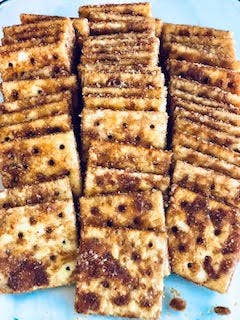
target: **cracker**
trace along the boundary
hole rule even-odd
[[[170,45],[168,58],[172,59],[183,60],[205,64],[212,66],[216,66],[224,68],[237,69],[235,51],[233,50],[232,52],[223,48],[213,47],[206,47],[203,45],[197,44],[191,45],[172,43]]]
[[[147,231],[129,230],[115,230],[108,228],[102,228],[86,227],[82,234],[82,241],[79,253],[78,264],[77,284],[75,306],[77,312],[90,314],[95,313],[144,319],[158,319],[161,309],[161,304],[163,289],[163,264],[165,235]]]
[[[153,149],[146,148],[139,146],[134,146],[127,144],[123,144],[111,142],[96,141],[92,143],[92,144],[89,150],[88,165],[91,166],[99,166],[111,168],[122,169],[129,169],[133,171],[136,171],[148,173],[152,173],[164,175],[168,174],[170,167],[172,154],[168,151],[164,151],[160,149]]]
[[[20,48],[16,51],[12,51],[11,47],[6,51],[1,54],[0,63],[0,70],[2,77],[4,81],[10,81],[16,79],[15,73],[17,74],[17,78],[21,80],[21,74],[23,73],[26,79],[26,73],[30,74],[33,70],[37,78],[38,70],[49,65],[51,65],[50,71],[54,65],[59,74],[61,70],[66,73],[70,73],[72,65],[72,50],[74,43],[74,32],[71,21],[66,20],[66,21],[62,23],[62,33],[60,33],[59,38],[56,38],[55,41],[50,39],[47,44],[46,38],[42,43],[35,43],[33,42],[31,47]],[[41,75],[45,73],[40,71]]]
[[[3,126],[8,126],[13,125],[19,123],[23,123],[33,121],[39,119],[50,117],[52,117],[69,113],[71,110],[71,106],[70,102],[66,99],[64,99],[64,100],[47,104],[38,105],[34,108],[22,109],[24,110],[13,112],[0,114],[0,127]],[[62,125],[60,122],[60,126]]]
[[[226,103],[219,101],[213,99],[209,97],[202,97],[200,92],[200,96],[198,96],[198,93],[192,93],[176,88],[175,88],[171,85],[174,83],[171,83],[169,88],[171,104],[176,98],[179,101],[180,98],[186,104],[187,102],[190,106],[193,102],[194,103],[194,107],[198,107],[199,104],[205,107],[203,108],[200,106],[199,110],[200,109],[202,109],[208,108],[208,109],[210,113],[214,112],[213,107],[217,112],[217,110],[222,111],[227,111],[230,117],[232,114],[229,113],[240,114],[240,109],[239,107],[232,104]],[[201,113],[204,113],[204,109],[203,112]],[[176,81],[176,76],[175,79]]]
[[[240,180],[240,167],[236,165],[230,163],[217,157],[214,157],[211,155],[206,154],[195,150],[181,145],[175,145],[173,149],[174,158],[176,162],[176,160],[180,160],[185,161],[193,165],[199,166],[207,169],[211,169],[236,179]]]
[[[63,91],[58,93],[50,95],[36,97],[32,97],[20,100],[18,100],[10,102],[4,102],[0,103],[0,114],[4,113],[20,111],[25,112],[22,110],[28,109],[32,110],[32,109],[42,105],[57,102],[59,103],[67,101],[71,107],[73,97],[71,91]]]
[[[166,112],[166,89],[164,88],[160,97],[158,98],[133,97],[124,97],[116,96],[118,97],[110,96],[112,97],[98,95],[90,94],[84,96],[84,107],[91,109],[105,108],[115,110],[121,110],[144,111],[153,111]]]
[[[81,221],[84,226],[91,225],[97,227],[103,227],[107,226],[116,228],[121,227],[126,227],[143,230],[154,229],[163,232],[165,231],[165,218],[162,194],[161,191],[153,190],[155,191],[148,191],[136,193],[109,195],[99,195],[91,197],[80,197],[80,203]]]
[[[88,167],[86,175],[85,188],[85,195],[88,196],[104,193],[109,194],[109,193],[124,192],[136,192],[148,190],[153,188],[158,189],[165,193],[169,185],[169,177],[165,176],[147,173],[134,172],[130,172],[125,170],[104,168],[100,167]]]
[[[238,260],[240,244],[240,231],[239,224],[240,220],[239,211],[223,204],[202,196],[189,190],[178,187],[175,191],[171,201],[171,204],[166,216],[169,233],[169,243],[172,271],[196,283],[217,291],[222,293],[226,292],[232,277],[236,264]]]
[[[4,82],[0,85],[2,85],[2,93],[5,101],[8,102],[24,99],[32,97],[40,97],[44,95],[48,95],[62,92],[68,90],[72,91],[76,90],[77,86],[77,81],[75,76],[70,76],[68,77],[64,77],[48,79],[27,80],[15,81]]]
[[[176,163],[173,175],[173,183],[174,183],[182,187],[191,189],[193,191],[198,192],[204,195],[212,197],[216,199],[234,206],[239,206],[240,201],[239,200],[240,184],[239,180],[237,180],[219,173],[210,169],[207,169],[186,163],[178,160]]]
[[[167,114],[163,112],[125,111],[101,110],[84,109],[82,113],[82,125],[83,147],[84,150],[88,150],[90,143],[94,140],[117,141],[125,143],[129,143],[135,145],[141,145],[147,147],[152,146],[158,148],[165,148],[167,124]]]
[[[232,125],[237,127],[240,126],[240,117],[239,113],[235,114],[235,107],[233,111],[230,105],[226,105],[226,107],[222,108],[221,109],[222,105],[210,106],[208,106],[204,104],[195,103],[191,101],[180,98],[174,96],[171,100],[171,108],[173,112],[176,107],[179,107],[192,113],[199,114],[199,118],[200,117],[206,118],[206,116],[209,116],[217,120],[217,121],[221,121],[226,122]],[[236,111],[239,112],[239,110]]]
[[[81,191],[81,180],[79,162],[78,156],[76,148],[74,135],[72,131],[64,133],[60,133],[53,135],[49,135],[28,139],[4,143],[0,145],[0,164],[3,186],[9,188],[20,186],[27,184],[33,184],[37,182],[41,182],[67,175],[69,175],[71,185],[74,195],[78,196]]]
[[[215,67],[205,65],[197,63],[193,63],[188,61],[180,61],[173,59],[169,59],[167,68],[169,72],[170,76],[180,76],[187,79],[197,81],[201,83],[219,87],[220,88],[227,91],[238,94],[240,93],[240,73],[231,70]]]
[[[9,208],[36,204],[58,200],[68,200],[72,199],[72,194],[69,179],[68,177],[64,177],[59,179],[35,184],[31,185],[27,185],[20,187],[5,189],[0,192],[0,209],[5,209]]]
[[[177,118],[174,123],[174,130],[175,134],[179,134],[181,132],[185,132],[189,134],[193,135],[201,139],[221,145],[229,148],[235,151],[239,151],[240,149],[240,142],[238,137],[231,135],[230,135],[225,132],[220,131],[215,129],[212,129],[200,123],[193,122],[189,120],[185,119]]]
[[[232,38],[233,36],[232,32],[228,31],[211,28],[196,26],[192,25],[174,24],[168,23],[164,23],[163,28],[163,35],[167,34],[171,34],[175,35],[191,37],[189,36],[201,36],[210,37],[212,36],[218,38],[224,39],[228,38]]]
[[[47,288],[68,285],[74,282],[74,274],[76,261],[77,247],[76,221],[74,208],[72,200],[57,201],[28,206],[28,205],[20,207],[0,210],[0,241],[1,247],[0,254],[1,276],[0,291],[3,293],[9,293],[26,292],[42,288]]]
[[[151,10],[151,4],[147,2],[144,3],[137,3],[119,4],[115,4],[93,5],[81,6],[79,9],[79,15],[80,17],[89,18],[90,14],[93,13],[101,13],[106,12],[104,13],[112,12],[117,13],[123,15],[127,14],[131,14],[134,16],[152,17]]]
[[[54,134],[62,132],[68,132],[71,128],[71,117],[67,114],[62,114],[64,115],[59,115],[35,120],[33,121],[6,126],[0,128],[0,143],[9,142],[18,139],[25,139],[32,138],[45,135]]]
[[[179,35],[168,33],[163,33],[162,36],[163,49],[166,50],[166,49],[169,45],[169,43],[178,43],[190,45],[193,44],[198,44],[207,46],[218,47],[222,47],[226,49],[224,50],[233,50],[234,45],[234,41],[232,37],[226,38],[221,38],[213,36],[193,35],[190,37],[186,35]]]
[[[224,113],[226,114],[225,121],[220,120],[215,118],[211,113],[210,116],[206,114],[203,114],[193,111],[189,111],[182,108],[177,107],[174,111],[174,117],[179,118],[180,118],[204,125],[205,126],[212,129],[222,131],[229,134],[233,136],[240,137],[240,130],[239,123],[238,122],[233,125],[227,120],[228,113]],[[240,117],[235,115],[235,119],[240,120]]]
[[[214,87],[207,85],[201,84],[197,82],[177,77],[172,77],[170,83],[170,90],[174,89],[178,89],[187,93],[201,97],[202,97],[215,100],[220,103],[224,103],[231,104],[239,108],[240,106],[240,96],[231,93],[220,89],[221,88]]]
[[[147,75],[143,73],[137,73],[119,72],[115,71],[115,73],[105,72],[100,72],[98,70],[94,71],[85,71],[82,75],[81,80],[82,86],[96,87],[100,88],[101,87],[109,87],[124,88],[139,87],[160,88],[164,86],[164,78],[163,74],[159,72],[160,73],[153,72],[153,74],[148,73]]]
[[[214,157],[224,160],[229,163],[233,164],[237,166],[240,166],[240,156],[238,152],[235,152],[226,147],[215,144],[211,142],[202,140],[189,134],[183,133],[179,133],[173,137],[173,148],[177,147],[179,145],[185,146],[185,147],[194,149],[195,150]]]

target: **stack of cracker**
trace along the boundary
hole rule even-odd
[[[199,284],[220,292],[226,292],[238,259],[240,248],[240,220],[239,211],[240,169],[239,165],[240,109],[240,86],[239,81],[240,75],[237,69],[239,64],[236,60],[233,36],[231,32],[194,26],[165,24],[162,32],[163,53],[170,83],[169,88],[170,101],[169,105],[172,118],[172,145],[175,163],[173,175],[172,196],[171,202],[167,215],[167,224],[169,232],[169,247],[172,269],[176,273]]]
[[[24,292],[42,288],[47,288],[74,283],[74,272],[76,264],[77,241],[76,218],[72,193],[75,197],[79,197],[81,190],[81,179],[79,162],[73,130],[71,116],[73,109],[74,95],[77,87],[76,76],[72,75],[73,55],[75,39],[75,34],[72,21],[66,18],[44,20],[3,28],[4,35],[0,49],[0,69],[2,80],[1,89],[4,101],[0,106],[0,168],[4,190],[0,194],[0,237],[1,277],[0,292]]]
[[[169,183],[168,173],[171,160],[171,152],[165,151],[167,126],[166,99],[166,90],[164,84],[164,77],[158,65],[159,45],[158,37],[161,27],[161,21],[152,18],[150,5],[146,3],[138,4],[87,6],[80,7],[79,16],[89,20],[90,35],[83,43],[81,62],[78,69],[82,85],[83,101],[82,124],[82,147],[87,169],[84,190],[84,196],[80,198],[80,212],[82,229],[78,263],[76,299],[75,304],[77,312],[90,314],[95,313],[110,315],[151,319],[159,318],[163,289],[163,278],[168,272],[168,259],[163,198],[163,194],[168,189]]]

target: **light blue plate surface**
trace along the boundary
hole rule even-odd
[[[240,265],[235,273],[228,294],[223,295],[215,293],[205,288],[199,287],[181,278],[174,275],[169,276],[165,281],[165,294],[163,306],[163,313],[161,319],[166,320],[240,320]],[[194,24],[232,30],[235,35],[238,58],[240,55],[240,2],[235,0],[157,0],[152,2],[154,16],[161,18],[167,22]],[[68,288],[61,288],[39,291],[27,294],[15,295],[0,295],[0,320],[70,320],[83,319],[87,320],[92,319],[100,320],[101,316],[93,316],[89,317],[75,314],[73,306],[74,296],[74,287]],[[9,0],[0,6],[0,27],[15,24],[19,22],[18,15],[22,12],[76,16],[79,5],[113,2],[114,1],[104,1],[54,0],[34,0],[30,1],[22,0]],[[177,312],[168,307],[169,302],[173,296],[171,291],[174,287],[187,302],[187,309],[183,312]],[[226,306],[232,310],[230,316],[218,316],[213,311],[213,307],[217,305]]]

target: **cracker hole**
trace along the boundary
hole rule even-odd
[[[99,126],[100,124],[100,122],[99,121],[95,121],[94,124],[94,126]]]
[[[121,212],[125,212],[126,210],[126,205],[124,204],[122,204],[118,206],[118,211]]]
[[[150,129],[154,129],[155,127],[155,125],[151,124],[150,127]]]
[[[12,68],[13,67],[13,63],[9,62],[8,65],[8,67]]]
[[[39,152],[39,148],[37,147],[33,147],[32,152],[34,154],[38,154]]]
[[[188,268],[192,268],[192,263],[189,262],[187,265]]]
[[[219,236],[221,234],[221,230],[219,229],[215,229],[214,234],[216,235],[214,236]]]
[[[34,65],[35,64],[35,60],[32,56],[30,59],[31,64]]]
[[[21,239],[22,239],[24,235],[23,236],[23,232],[19,232],[18,234],[18,238]]]
[[[57,60],[59,57],[57,54],[53,54],[53,59]]]
[[[68,271],[70,271],[71,270],[69,266],[67,266],[66,269]]]
[[[55,255],[51,255],[50,258],[50,260],[55,261],[56,260],[56,256]]]
[[[42,94],[43,92],[44,91],[40,89],[36,92],[38,92],[38,94]]]
[[[113,135],[110,134],[106,137],[108,137],[108,140],[113,140]]]
[[[136,136],[135,139],[136,142],[139,143],[141,139],[141,137],[140,136]]]
[[[65,145],[64,144],[60,144],[59,149],[63,150],[64,148],[65,150]]]
[[[113,221],[110,219],[109,218],[106,222],[106,224],[108,227],[112,227],[113,225]]]
[[[63,217],[63,213],[61,211],[58,215],[59,218],[62,218]]]
[[[122,126],[125,130],[128,126],[128,124],[127,123],[123,123]]]
[[[179,230],[177,226],[173,226],[171,229],[172,233],[176,234]]]
[[[55,165],[55,161],[52,159],[51,158],[48,162],[49,167],[50,166],[54,166]]]
[[[6,142],[10,141],[10,137],[6,136],[4,139],[5,143]]]
[[[109,282],[105,280],[101,282],[102,286],[105,288],[109,288],[110,286]]]
[[[153,247],[153,244],[151,240],[148,244],[148,247],[151,248]]]
[[[51,227],[47,227],[46,229],[46,233],[50,234],[51,232],[52,234],[52,228]]]

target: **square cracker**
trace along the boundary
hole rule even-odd
[[[0,126],[7,126],[14,125],[18,123],[23,123],[36,120],[39,119],[49,117],[55,117],[53,116],[69,113],[71,109],[70,107],[70,103],[65,99],[64,100],[57,102],[51,102],[53,103],[39,105],[33,108],[26,109],[19,111],[7,113],[0,114]]]
[[[72,106],[72,102],[73,98],[71,91],[66,90],[61,92],[37,97],[32,97],[20,100],[18,100],[10,102],[4,102],[0,103],[0,114],[6,113],[19,112],[28,109],[32,110],[33,108],[37,108],[45,104],[58,103],[59,101],[59,103],[67,101],[68,104],[69,102],[69,106]]]
[[[205,153],[200,152],[191,148],[186,147],[181,145],[175,145],[173,149],[174,157],[174,161],[178,160],[185,161],[191,164],[196,166],[214,170],[225,175],[229,176],[238,180],[240,180],[240,167],[224,160]]]
[[[240,151],[240,142],[238,137],[223,131],[220,131],[218,127],[218,129],[214,129],[198,122],[194,122],[190,120],[176,117],[174,124],[174,134],[177,135],[182,132],[185,132],[189,134],[197,137],[204,140],[218,144],[221,146],[223,146],[227,147],[232,150],[236,151]],[[238,128],[234,128],[234,126],[228,125],[231,129],[231,131],[238,131]],[[217,122],[213,122],[215,127],[217,126]],[[221,126],[221,121],[220,123],[220,128]],[[223,125],[224,127],[224,122]],[[225,127],[227,126],[226,124]]]
[[[74,208],[72,199],[67,201],[57,201],[40,204],[0,210],[0,248],[0,272],[1,276],[0,287],[0,291],[4,293],[12,293],[32,291],[41,288],[48,288],[70,284],[74,282],[74,274],[76,265],[77,243],[76,221]]]
[[[174,272],[192,281],[222,293],[226,292],[232,277],[233,272],[239,256],[240,250],[240,218],[239,211],[223,204],[202,196],[189,190],[178,187],[174,192],[166,218],[169,237],[170,259],[173,272]]]
[[[183,91],[187,94],[191,94],[202,98],[207,98],[208,101],[214,100],[220,103],[224,103],[229,104],[235,106],[239,108],[240,106],[240,96],[237,95],[227,91],[225,91],[217,87],[215,87],[204,84],[199,83],[195,81],[182,78],[180,78],[175,76],[171,78],[170,83],[170,94],[172,90],[177,89]]]
[[[103,227],[107,226],[116,227],[126,227],[143,230],[154,229],[164,232],[165,230],[165,219],[162,191],[154,190],[152,191],[148,191],[136,193],[105,195],[98,195],[90,197],[80,197],[80,203],[81,221],[84,226],[90,225],[98,227]]]
[[[240,157],[239,153],[229,149],[229,148],[215,144],[211,142],[206,141],[185,133],[179,133],[173,137],[173,148],[177,147],[179,145],[185,146],[185,147],[194,149],[195,150],[211,156],[219,159],[224,160],[229,163],[233,164],[237,166],[240,166]]]
[[[72,64],[72,51],[74,44],[74,39],[75,35],[71,20],[66,20],[62,22],[62,30],[54,37],[44,37],[41,42],[33,41],[31,46],[31,41],[28,41],[28,46],[16,48],[10,48],[15,45],[10,45],[9,49],[7,44],[5,47],[7,49],[0,55],[0,71],[4,81],[9,81],[22,78],[22,73],[25,78],[32,78],[32,70],[37,77],[39,69],[42,76],[43,74],[40,69],[50,65],[54,65],[56,70],[60,70],[68,74],[71,72]],[[34,37],[34,30],[31,35]]]
[[[148,173],[134,172],[118,169],[112,169],[100,167],[91,167],[89,165],[86,173],[85,188],[85,195],[88,196],[99,194],[107,194],[119,192],[136,192],[143,191],[155,188],[164,192],[166,191],[169,185],[170,180],[168,176],[157,175]]]
[[[94,141],[91,145],[89,150],[88,161],[88,166],[99,166],[111,168],[122,169],[129,169],[135,171],[165,175],[167,175],[169,171],[171,162],[172,154],[171,152],[153,148],[146,148],[144,147],[105,141]]]
[[[135,16],[151,17],[152,16],[151,9],[151,5],[148,1],[144,3],[139,3],[117,4],[111,4],[97,5],[93,5],[81,6],[79,9],[79,15],[80,17],[89,18],[90,14],[93,13],[109,13],[114,12],[114,13],[123,15],[127,14],[131,14]]]
[[[232,70],[221,68],[204,65],[205,64],[194,63],[187,61],[180,61],[173,59],[169,59],[167,68],[171,76],[180,76],[187,79],[197,81],[201,83],[219,87],[224,90],[229,91],[233,93],[240,94],[240,76],[239,72],[235,72]]]
[[[40,119],[37,119],[29,122],[14,124],[15,125],[5,126],[0,128],[0,143],[8,142],[20,139],[34,138],[34,137],[46,135],[50,134],[54,134],[62,132],[66,132],[70,131],[72,127],[71,122],[71,117],[67,114],[61,114],[63,115],[58,115]]]
[[[102,228],[86,227],[82,233],[82,239],[79,252],[77,274],[77,284],[75,306],[77,312],[89,314],[97,313],[108,315],[131,317],[143,319],[158,319],[161,311],[161,304],[163,289],[163,264],[165,235],[149,231],[130,230],[124,229],[114,230],[110,228]]]
[[[8,102],[24,99],[32,97],[40,97],[44,95],[48,95],[62,92],[68,90],[75,91],[77,87],[77,81],[75,76],[64,77],[43,79],[30,80],[12,81],[2,83],[2,93],[5,101]]]
[[[230,205],[237,206],[238,208],[240,201],[240,181],[227,176],[210,169],[206,169],[195,165],[192,165],[186,162],[178,160],[176,163],[173,175],[173,183],[185,188],[191,189],[191,190],[227,203]]]
[[[43,136],[35,138],[9,142],[0,145],[0,166],[2,177],[3,187],[10,188],[20,186],[27,184],[33,184],[37,182],[41,182],[64,176],[69,175],[71,185],[74,195],[79,196],[81,192],[81,178],[79,161],[73,131],[69,131],[69,132]]]
[[[29,185],[25,185],[21,187],[6,189],[0,191],[0,209],[5,209],[13,207],[17,207],[21,206],[30,205],[58,200],[67,200],[72,199],[72,195],[70,183],[68,176],[60,179]]]
[[[175,96],[175,91],[171,92],[172,96],[171,101],[171,109],[173,113],[176,108],[184,109],[185,111],[197,113],[204,115],[210,116],[218,121],[226,122],[234,126],[240,126],[240,121],[239,108],[234,107],[233,105],[217,103],[216,104],[208,105],[206,103],[206,99],[202,98],[201,97],[201,101],[195,100],[194,96],[186,94],[183,92],[180,93],[181,97],[179,97],[179,91],[177,92],[177,96]]]
[[[82,124],[83,146],[84,151],[88,150],[91,143],[94,140],[116,141],[128,143],[136,145],[141,145],[147,147],[152,146],[158,148],[165,148],[166,139],[167,123],[168,118],[166,112],[155,112],[131,111],[96,110],[84,109],[82,115]]]

